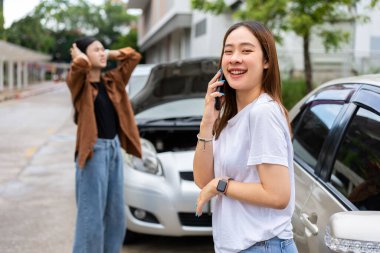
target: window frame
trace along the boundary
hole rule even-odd
[[[342,101],[344,100],[314,99],[309,99],[306,103],[302,105],[298,114],[294,119],[299,116],[298,122],[294,127],[294,133],[292,137],[292,143],[296,132],[298,132],[300,125],[304,118],[306,113],[315,102],[322,104],[330,104],[327,102],[331,102],[331,104],[337,104],[340,100],[343,105],[334,122],[332,126],[330,131],[326,137],[326,139],[317,158],[317,163],[314,169],[308,164],[300,157],[294,152],[294,161],[296,162],[318,181],[322,182],[320,175],[324,167],[324,161],[328,155],[327,151],[328,151],[333,144],[334,137],[339,131],[340,124],[338,123],[345,114],[349,106],[349,99],[353,96],[351,93],[348,100]],[[334,86],[340,86],[346,84],[335,84]],[[352,93],[355,94],[360,87],[355,91]],[[358,84],[348,84],[353,86]],[[327,86],[326,88],[330,88],[332,86]]]
[[[358,83],[348,83],[346,84],[359,85],[359,86],[348,99],[334,121],[330,131],[326,138],[326,140],[321,149],[315,169],[310,166],[294,153],[294,162],[298,163],[299,165],[323,187],[335,197],[347,210],[356,211],[360,210],[354,205],[339,191],[330,183],[330,180],[337,153],[350,124],[359,109],[362,108],[369,110],[378,114],[380,114],[380,87],[368,84]],[[312,100],[308,100],[300,109],[299,113],[300,117],[297,123],[294,127],[294,133],[296,133],[304,117],[305,113],[310,107]],[[343,83],[335,85],[345,85]]]
[[[320,176],[321,161],[323,161],[323,157],[325,156],[324,151],[325,150],[327,145],[329,145],[328,140],[331,139],[331,136],[335,127],[337,119],[341,117],[342,113],[345,109],[345,104],[343,104],[341,109],[336,118],[320,150],[319,154],[317,158],[317,162],[314,169],[313,167],[312,167],[308,164],[300,157],[299,157],[295,152],[294,157],[297,162],[302,165],[302,167],[309,171],[309,173],[313,174],[316,176]],[[315,105],[315,101],[313,100],[304,105],[299,120],[294,128],[294,133],[297,133],[299,129],[300,125],[304,118],[307,112],[309,112],[311,108],[311,106]],[[336,101],[332,101],[329,103],[330,101],[331,100],[319,100],[318,103],[319,104],[329,105],[330,104],[341,104]],[[292,139],[292,142],[294,139],[295,134]]]
[[[320,181],[326,188],[329,191],[349,210],[358,211],[359,209],[354,205],[339,191],[330,183],[331,176],[338,151],[347,132],[349,126],[356,115],[358,110],[361,108],[371,111],[380,115],[380,94],[380,88],[371,85],[363,84],[353,96],[351,100],[339,121],[336,121],[334,125],[334,133],[329,141],[333,145],[329,145],[327,149],[323,151],[326,155],[321,162]]]

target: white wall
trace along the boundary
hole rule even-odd
[[[223,15],[217,16],[210,14],[206,14],[202,12],[198,11],[193,11],[192,21],[191,42],[190,52],[191,51],[190,57],[215,56],[219,57],[221,53],[222,47],[223,38],[225,33],[234,22],[229,15]],[[195,37],[195,27],[198,22],[206,18],[206,33],[198,37]]]
[[[370,56],[371,52],[370,50],[371,36],[375,37],[380,37],[380,18],[379,11],[377,10],[369,12],[368,10],[364,10],[364,6],[360,6],[358,9],[358,12],[363,13],[367,13],[366,15],[370,16],[371,21],[367,23],[357,23],[355,28],[356,28],[355,44],[354,47],[356,56],[363,57],[363,56],[368,57]]]
[[[170,0],[173,5],[173,9],[174,8],[176,12],[185,12],[187,13],[191,11],[192,10],[191,5],[191,1],[187,0],[179,0],[173,1],[175,0]],[[167,1],[169,0],[165,0]]]

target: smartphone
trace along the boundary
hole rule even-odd
[[[215,99],[215,103],[214,106],[216,110],[220,110],[221,108],[221,104],[220,97],[216,97]],[[221,69],[221,74],[219,78],[219,81],[225,80],[224,79],[223,71]],[[216,89],[217,92],[221,92],[223,88],[222,86],[218,86]]]

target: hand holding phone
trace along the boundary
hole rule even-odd
[[[215,97],[215,102],[214,106],[216,110],[220,110],[221,108],[221,104],[220,97]],[[221,74],[219,78],[219,82],[220,81],[224,80],[224,77],[222,69],[220,70]],[[222,86],[217,86],[216,90],[217,92],[221,92],[222,90]]]

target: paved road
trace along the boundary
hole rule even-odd
[[[72,150],[75,131],[73,125],[69,119],[71,114],[70,102],[66,88],[62,88],[53,92],[18,100],[9,100],[0,104],[0,220],[0,251],[4,253],[31,252],[70,252],[75,212],[75,205],[73,193],[74,172],[73,167]]]
[[[190,253],[210,253],[214,252],[213,247],[212,237],[191,237],[181,238],[169,237],[149,236],[145,236],[132,245],[124,246],[122,253],[138,253],[142,252],[147,253],[169,253],[173,252]]]
[[[11,100],[0,103],[0,253],[71,252],[72,241],[74,230],[75,214],[73,149],[75,140],[75,126],[72,122],[72,112],[69,94],[65,86],[60,89],[40,95],[17,100]],[[134,244],[126,246],[121,251],[130,253],[141,252],[213,252],[212,239],[208,237],[194,238],[175,238],[147,236]]]

